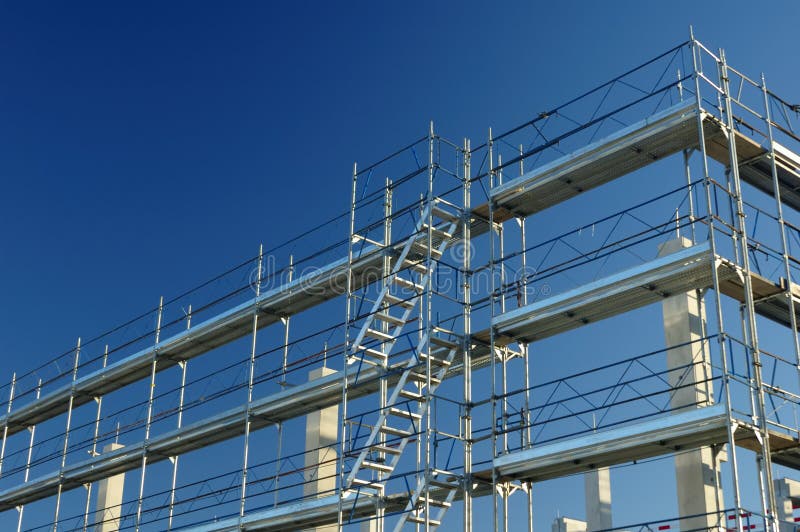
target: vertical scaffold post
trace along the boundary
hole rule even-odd
[[[392,181],[388,176],[385,180],[384,196],[383,229],[383,245],[385,249],[389,250],[392,242],[392,220],[393,204]],[[376,496],[375,532],[384,532],[384,519],[385,513],[383,500]],[[388,380],[382,377],[379,381],[379,403],[381,413],[386,411],[388,399]],[[382,259],[381,283],[385,283],[392,270],[391,258],[388,253],[384,253]],[[386,433],[380,432],[378,442],[381,449],[378,453],[378,462],[385,463],[387,456],[383,449],[386,443]],[[389,322],[382,321],[380,331],[388,336],[390,332]],[[379,469],[378,474],[379,483],[383,484],[389,476]],[[387,314],[391,312],[385,301],[382,307],[379,311]],[[381,352],[387,352],[389,348],[389,343],[381,343]],[[381,361],[381,365],[385,370],[388,365],[388,358]],[[384,415],[382,424],[386,425],[386,419]]]
[[[350,337],[351,333],[353,274],[352,275],[353,257],[353,244],[355,229],[355,220],[358,172],[356,163],[354,163],[353,168],[348,243],[348,252],[345,293],[346,298],[345,309],[345,327],[343,355],[341,413],[340,431],[341,437],[340,450],[338,460],[339,492],[337,518],[337,529],[341,531],[343,524],[343,502],[346,495],[345,476],[345,459],[347,448],[347,403],[348,381],[348,369],[350,357]]]
[[[248,470],[249,460],[249,448],[251,428],[251,407],[253,398],[258,330],[259,305],[259,301],[263,270],[263,242],[259,247],[259,251],[257,259],[255,287],[253,287],[255,294],[253,308],[253,314],[251,340],[251,347],[248,365],[248,384],[247,391],[244,439],[243,461],[241,479],[240,499],[239,518],[243,518],[245,514]]]
[[[530,392],[531,388],[529,360],[529,345],[527,342],[520,345],[524,367],[524,384],[525,388],[522,420],[524,424],[523,437],[523,448],[528,448],[531,444]],[[528,273],[527,265],[526,217],[519,217],[518,222],[520,227],[521,253],[521,260],[520,289],[521,290],[520,305],[524,307],[528,302]],[[533,532],[533,502],[532,481],[525,481],[527,504],[527,532]],[[519,145],[519,176],[524,175],[524,146]]]
[[[274,497],[273,506],[277,507],[279,500],[280,481],[282,469],[283,424],[283,422],[279,420],[276,424],[276,460],[274,486]],[[279,385],[283,388],[287,387],[286,373],[287,375],[289,344],[289,332],[290,318],[288,315],[282,319],[284,326],[284,336],[283,355],[281,371],[282,375]],[[290,254],[288,271],[287,284],[292,282],[293,278],[294,268],[293,255]]]
[[[464,412],[463,418],[464,461],[463,510],[464,532],[472,532],[472,383],[471,350],[471,292],[472,288],[471,255],[471,148],[469,139],[464,139],[464,146],[463,213],[462,218],[463,250],[462,255],[463,285],[463,325],[464,329],[463,350],[463,372],[464,376],[463,389]]]
[[[179,460],[180,456],[176,454],[170,458],[172,462],[172,474],[167,529],[171,530],[173,526],[174,512],[176,496],[176,489]],[[186,379],[188,363],[187,359],[179,362],[181,370],[181,381],[179,395],[179,403],[177,416],[176,429],[182,428],[182,424],[185,396]],[[192,310],[191,303],[186,312],[186,329],[188,332],[191,328]]]
[[[501,453],[506,453],[508,449],[507,410],[508,405],[507,390],[507,375],[509,352],[507,345],[498,349],[498,355],[500,359],[500,372],[502,400],[500,402],[501,427],[502,435]],[[505,313],[506,309],[505,293],[506,289],[504,232],[502,223],[497,223],[498,241],[499,285],[499,298],[500,314]],[[503,532],[508,532],[509,490],[509,483],[503,482],[501,488],[503,522],[502,527]],[[503,183],[503,163],[502,154],[498,153],[497,159],[496,184],[500,187]]]
[[[284,341],[282,351],[282,373],[281,386],[286,387],[286,377],[288,362],[289,343],[290,321],[290,315],[288,315],[281,317],[281,321],[284,327]],[[287,273],[287,284],[291,283],[293,279],[294,266],[293,255],[289,254],[289,263]]]
[[[69,444],[69,434],[71,429],[71,425],[74,401],[75,393],[74,385],[77,379],[81,347],[81,340],[79,336],[76,344],[73,369],[72,374],[72,383],[68,405],[66,424],[60,467],[61,472],[65,467]],[[55,512],[53,522],[53,532],[57,532],[58,528],[61,505],[61,499],[63,488],[63,481],[59,479],[56,497]]]
[[[765,530],[775,529],[776,508],[772,475],[772,467],[763,382],[761,369],[762,365],[758,338],[749,254],[748,238],[739,172],[736,146],[735,123],[732,111],[732,98],[730,94],[729,73],[724,50],[719,50],[721,80],[728,133],[728,141],[731,173],[733,180],[735,197],[737,229],[740,233],[741,257],[744,279],[745,304],[752,357],[752,367],[754,382],[756,389],[758,424],[760,434],[762,473],[759,477],[762,484],[762,505],[765,516]]]
[[[27,483],[29,480],[30,471],[35,435],[36,425],[32,425],[28,427],[29,433],[29,441],[23,483]],[[17,532],[21,532],[22,530],[23,517],[24,513],[24,505],[17,506],[18,512]],[[35,400],[38,400],[41,396],[42,379],[40,378],[37,383]]]
[[[714,295],[715,313],[719,354],[722,371],[722,385],[724,389],[725,405],[727,417],[726,429],[730,455],[731,469],[731,480],[733,488],[734,507],[736,508],[736,525],[738,530],[742,530],[742,523],[741,514],[738,510],[741,506],[738,465],[731,406],[730,375],[728,369],[728,363],[725,342],[726,336],[722,311],[718,271],[716,261],[712,266],[712,286]],[[699,147],[703,172],[703,178],[706,206],[706,216],[708,227],[708,239],[712,257],[716,257],[715,223],[714,205],[711,191],[712,183],[709,169],[705,138],[704,123],[704,114],[700,86],[700,81],[702,73],[701,49],[693,34],[690,26],[690,47],[692,54],[692,75],[695,91],[696,109]]]
[[[163,303],[164,299],[161,295],[158,308],[155,332],[155,337],[150,376],[148,405],[143,444],[144,444],[142,458],[140,480],[135,521],[135,531],[139,532],[141,525],[141,518],[143,509],[144,489],[146,476],[147,458],[147,444],[149,440],[151,431],[155,394],[155,382],[159,353],[159,346],[163,312]]]
[[[97,406],[92,441],[92,447],[90,452],[90,456],[94,457],[98,456],[97,447],[100,426],[103,395],[94,396],[94,400]],[[92,482],[85,483],[86,492],[86,496],[84,512],[83,527],[84,532],[88,529],[92,490]],[[106,369],[108,358],[108,344],[106,344],[104,350],[102,368]]]
[[[768,156],[770,163],[779,229],[779,236],[781,243],[781,251],[786,285],[785,290],[785,296],[788,300],[789,318],[792,334],[792,343],[795,357],[794,362],[800,378],[800,342],[798,338],[798,324],[795,312],[796,305],[794,296],[788,243],[786,233],[786,225],[783,213],[781,193],[775,156],[775,145],[770,100],[763,72],[761,78],[761,86],[763,94],[768,145]]]
[[[17,381],[16,372],[13,373],[9,391],[9,396],[6,411],[6,418],[3,429],[2,445],[0,448],[0,475],[2,475],[2,469],[5,456],[5,452],[8,434],[8,421],[11,413]]]
[[[496,297],[495,260],[496,253],[495,242],[494,203],[491,197],[491,192],[494,186],[495,171],[494,166],[492,129],[489,127],[487,144],[488,156],[489,199],[488,203],[489,209],[489,228],[490,250],[489,261],[490,293],[489,297],[490,309],[490,323],[492,323],[496,314],[495,301]],[[498,452],[496,423],[497,415],[497,401],[496,380],[497,376],[496,359],[495,331],[493,326],[490,326],[490,346],[491,390],[490,402],[491,420],[492,460],[496,457]],[[498,481],[496,469],[492,467],[493,529],[497,530],[498,516]]]
[[[431,383],[432,371],[431,356],[426,356],[425,361],[426,380],[425,399],[426,404],[425,413],[425,439],[424,460],[425,476],[424,501],[425,523],[426,530],[430,530],[430,484],[435,466],[432,459],[432,441],[434,437],[432,427],[432,410],[434,398],[431,393]],[[434,155],[435,140],[434,124],[432,120],[429,127],[428,144],[428,174],[426,210],[428,216],[426,242],[427,240],[426,263],[428,272],[432,272],[434,268],[433,245],[433,215],[434,193],[435,160]],[[431,353],[431,344],[430,339],[433,332],[433,300],[433,277],[430,273],[426,276],[424,320],[424,336],[427,340],[426,349]]]
[[[685,175],[687,184],[688,205],[689,213],[689,219],[692,244],[696,243],[696,236],[694,223],[695,219],[695,214],[693,192],[693,185],[691,179],[691,173],[689,163],[692,150],[684,149],[683,154]],[[681,69],[677,69],[677,88],[680,102],[684,101],[683,77]]]

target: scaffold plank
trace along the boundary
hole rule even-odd
[[[670,295],[698,288],[706,288],[711,284],[713,260],[708,243],[703,243],[682,250],[538,302],[505,313],[494,318],[492,325],[503,343],[522,340],[529,342],[557,334],[591,322],[597,321],[659,301]],[[734,268],[720,268],[720,275],[728,277],[736,274]]]
[[[262,328],[279,321],[280,317],[294,314],[340,295],[344,290],[342,279],[347,270],[347,259],[340,259],[284,285],[279,286],[235,307],[220,313],[186,330],[94,372],[81,376],[73,383],[69,383],[0,417],[0,425],[8,424],[10,435],[63,413],[68,409],[70,395],[74,396],[73,407],[90,402],[95,397],[101,396],[149,376],[154,356],[158,358],[157,371],[164,370],[182,361],[191,359],[252,332],[252,316],[257,308],[259,313],[258,327]],[[373,282],[380,270],[385,250],[370,246],[353,263],[353,278],[356,286]]]
[[[339,499],[338,495],[330,495],[314,499],[303,500],[280,505],[274,508],[249,512],[243,517],[232,517],[182,529],[188,532],[225,532],[247,530],[292,530],[326,524],[335,523],[337,518]],[[362,497],[352,502],[345,502],[346,507],[356,516],[366,515],[374,511],[375,505],[374,500],[367,497]]]
[[[496,187],[491,192],[491,199],[496,205],[493,216],[495,222],[502,222],[515,217],[526,217],[597,187],[680,151],[699,147],[696,100],[680,103],[621,130]],[[769,150],[741,132],[736,130],[735,139],[742,180],[771,195],[774,191]],[[800,211],[800,157],[784,146],[775,143],[774,150],[782,202]],[[730,166],[729,146],[724,127],[711,113],[701,110],[707,154],[725,166]],[[488,203],[474,208],[474,213],[489,219]]]
[[[703,446],[725,442],[727,438],[727,414],[723,404],[693,409],[607,430],[567,439],[505,454],[494,459],[494,467],[499,475],[503,478],[539,481],[593,469]]]
[[[497,206],[494,215],[494,221],[503,221],[515,216],[528,216],[594,188],[698,143],[697,112],[696,102],[692,100],[678,104],[560,158],[494,188],[491,192],[491,199]],[[488,205],[475,208],[478,213],[488,217]]]
[[[239,436],[244,433],[248,409],[243,405],[154,437],[149,440],[96,456],[75,464],[67,465],[63,470],[51,472],[30,482],[13,487],[0,492],[0,512],[17,506],[47,497],[57,492],[59,479],[63,481],[63,489],[68,490],[119,473],[139,468],[144,455],[148,457],[148,464],[157,462]],[[252,402],[250,409],[251,430],[255,431],[339,403],[341,399],[343,382],[342,373],[338,372],[281,391]],[[358,376],[352,374],[348,376],[348,396],[354,399],[374,393],[380,388],[379,380],[384,373],[380,368],[372,367],[362,370]],[[479,346],[473,350],[473,365],[485,365],[488,359],[488,350]],[[391,386],[398,380],[400,372],[390,372],[383,377]],[[461,366],[447,372],[447,377],[452,377],[464,370]]]
[[[150,464],[244,434],[247,408],[243,405],[155,437],[146,442],[142,442],[96,456],[53,472],[24,484],[0,492],[0,512],[57,493],[59,478],[63,480],[63,489],[69,489],[122,472],[134,469],[141,465],[142,456],[146,455]],[[253,402],[250,408],[251,430],[257,430],[338,403],[341,399],[343,381],[341,373],[335,373],[279,392]],[[361,372],[357,381],[352,376],[349,391],[353,398],[374,393],[379,387],[378,378],[381,373],[377,368],[369,368]]]
[[[741,180],[770,195],[774,194],[774,183],[769,150],[740,131],[735,131],[734,135]],[[776,143],[774,145],[775,163],[782,202],[796,210],[800,210],[800,157],[787,148]],[[730,166],[729,144],[726,138],[717,136],[707,140],[706,144],[708,155],[726,166]]]

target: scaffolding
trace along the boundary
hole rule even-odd
[[[4,385],[0,468],[0,523],[15,530],[269,530],[534,529],[535,483],[660,459],[699,460],[712,471],[704,513],[682,514],[688,503],[664,504],[666,513],[646,522],[625,522],[624,530],[667,529],[792,530],[791,507],[800,500],[800,485],[777,476],[800,468],[800,345],[798,330],[800,219],[800,137],[793,124],[800,109],[768,90],[763,76],[754,80],[729,65],[723,50],[713,51],[691,36],[689,40],[569,101],[480,144],[448,141],[431,126],[425,135],[373,165],[352,170],[350,210],[277,247],[259,250],[258,255],[100,336],[77,341],[74,348]],[[691,334],[667,334],[641,350],[629,325],[650,321],[677,296],[695,311]],[[553,339],[578,338],[582,353],[569,363]],[[686,494],[701,489],[678,482]]]

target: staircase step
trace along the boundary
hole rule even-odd
[[[355,356],[348,357],[348,364],[352,364],[356,363],[363,364],[374,367],[385,367],[385,364],[377,360],[367,357],[360,357],[353,355]]]
[[[423,505],[423,507],[426,502],[431,506],[450,508],[453,504],[445,500],[441,500],[423,496],[418,497],[418,504]]]
[[[426,263],[417,260],[413,260],[407,259],[403,265],[408,269],[417,272],[423,275],[427,275],[430,271]]]
[[[367,328],[365,332],[365,336],[377,339],[383,342],[390,342],[396,339],[392,335],[372,328]]]
[[[384,312],[379,312],[374,315],[375,319],[392,325],[401,326],[406,324],[406,321],[401,318],[392,315]]]
[[[362,479],[356,477],[352,481],[352,486],[359,486],[374,489],[380,491],[384,489],[384,485],[378,482]]]
[[[431,518],[427,518],[427,522],[424,516],[419,516],[412,514],[407,517],[407,521],[415,523],[423,524],[427,523],[431,526],[437,527],[441,525],[441,522]]]
[[[354,233],[353,236],[353,242],[355,243],[361,241],[363,241],[369,244],[373,245],[377,247],[385,247],[384,243],[369,238],[360,234]]]
[[[402,298],[388,293],[384,295],[384,300],[388,303],[393,306],[395,305],[406,308],[413,308],[416,303],[416,297],[408,299],[409,298]]]
[[[367,355],[382,362],[387,362],[388,358],[387,354],[377,349],[360,345],[359,344],[358,349],[362,351]]]
[[[386,473],[390,473],[393,471],[393,467],[384,463],[365,460],[362,460],[362,467]]]
[[[386,425],[382,425],[379,429],[380,432],[391,435],[395,436],[404,437],[408,437],[412,435],[412,432],[404,429],[400,429]]]
[[[435,204],[432,208],[432,215],[437,218],[451,222],[458,222],[462,220],[460,214],[454,213]]]
[[[427,256],[428,250],[427,239],[421,239],[415,241],[412,245],[412,250],[421,255]],[[432,258],[437,259],[441,258],[442,252],[435,247],[430,248]]]
[[[445,230],[434,225],[431,229],[432,237],[440,239],[449,240],[453,235]],[[423,223],[422,228],[423,232],[427,233],[429,225],[427,223]]]
[[[398,455],[402,453],[402,450],[397,446],[392,446],[380,444],[376,444],[371,446],[371,450],[380,453]]]
[[[459,346],[459,344],[453,341],[449,340],[436,336],[431,335],[429,339],[430,344],[439,346],[444,347],[448,349],[457,349]]]
[[[418,413],[401,408],[391,407],[389,410],[389,414],[407,419],[414,420],[419,420],[423,417]]]
[[[408,380],[415,382],[427,383],[427,378],[425,373],[411,372],[409,374]],[[431,375],[431,384],[436,385],[441,384],[441,380]]]
[[[419,357],[422,362],[424,362],[429,358],[432,366],[440,366],[449,367],[452,363],[451,361],[444,359],[440,358],[435,353],[432,357],[425,353],[420,353]]]
[[[459,487],[457,485],[451,482],[448,482],[444,480],[440,480],[433,478],[428,481],[429,486],[439,488],[451,490],[456,489]]]
[[[419,401],[420,402],[424,401],[424,397],[422,394],[415,392],[409,390],[401,389],[399,393],[399,396],[409,400]]]
[[[396,275],[393,278],[393,283],[402,288],[412,290],[418,293],[424,292],[424,287],[412,281]]]
[[[443,470],[437,469],[433,469],[432,474],[434,475],[427,481],[430,486],[446,489],[457,489],[458,487],[456,478],[458,477],[453,473]],[[453,481],[444,480],[449,477],[453,479]]]

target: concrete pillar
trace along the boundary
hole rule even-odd
[[[552,532],[587,532],[587,526],[586,522],[566,517],[559,517],[554,520],[551,529]]]
[[[305,465],[303,493],[305,497],[321,497],[335,494],[338,469],[337,463],[338,429],[339,422],[338,415],[338,405],[334,405],[306,415]],[[310,371],[309,376],[309,382],[336,372],[329,368],[323,367]],[[337,531],[337,524],[313,528],[307,530],[317,532],[333,532]]]
[[[690,343],[667,350],[667,366],[669,370],[669,382],[671,387],[682,387],[673,393],[670,406],[676,411],[710,405],[713,401],[708,342],[699,340],[704,337],[706,318],[703,300],[696,291],[671,295],[662,302],[665,337],[667,346]],[[723,453],[716,453],[710,446],[688,451],[683,451],[675,455],[675,461],[679,515],[711,514],[707,516],[681,520],[681,530],[704,529],[718,526],[719,514],[724,508],[720,479],[720,462],[725,459]],[[659,245],[659,256],[676,252],[692,245],[688,239],[680,237]]]
[[[609,468],[598,468],[584,474],[585,490],[585,500],[586,530],[590,531],[599,530],[606,530],[612,528],[611,499],[610,472]]]
[[[120,525],[121,505],[122,503],[125,474],[124,472],[101,480],[97,482],[97,489],[95,519],[95,532],[118,532]],[[103,447],[103,453],[107,453],[125,447],[117,443],[111,443]]]
[[[780,532],[793,532],[796,530],[793,513],[794,505],[800,502],[800,482],[787,478],[782,479],[774,479],[774,489],[777,500],[777,518],[780,522],[779,527]]]

